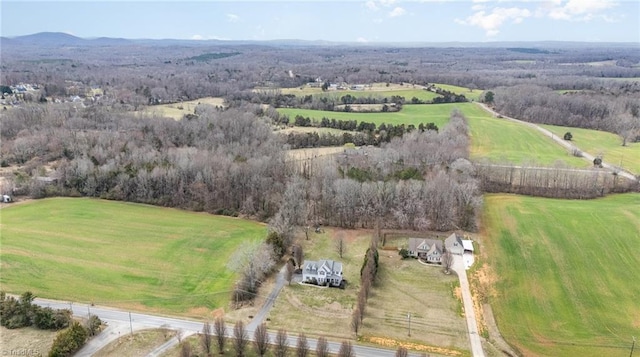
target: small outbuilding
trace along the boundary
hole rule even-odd
[[[2,196],[2,203],[8,203],[12,202],[12,198],[8,195],[4,194]]]

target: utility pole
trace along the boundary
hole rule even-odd
[[[632,357],[633,353],[636,340],[636,339],[637,338],[633,337],[632,345],[631,348],[630,357]]]
[[[408,321],[408,335],[410,338],[411,334],[411,314],[410,311],[407,315]]]

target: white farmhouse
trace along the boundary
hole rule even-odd
[[[312,283],[320,285],[340,286],[343,280],[342,271],[342,263],[331,260],[320,260],[318,261],[305,261],[303,265],[302,274],[302,281],[308,283]]]

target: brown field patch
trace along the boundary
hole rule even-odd
[[[155,349],[158,346],[167,341],[175,335],[175,331],[164,329],[153,329],[138,331],[131,335],[123,336],[108,344],[92,356],[97,357],[120,356],[144,356]]]
[[[8,329],[4,327],[0,327],[0,344],[3,356],[36,356],[40,355],[44,356],[48,355],[56,335],[57,331],[40,330],[35,328],[29,327],[17,329]]]

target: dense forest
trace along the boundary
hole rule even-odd
[[[640,77],[640,52],[631,47],[552,47],[545,51],[522,52],[507,48],[429,48],[286,46],[282,45],[161,43],[131,43],[96,46],[49,47],[4,42],[0,76],[4,107],[1,116],[2,166],[12,169],[4,178],[12,182],[13,193],[41,197],[60,195],[100,197],[270,220],[274,228],[286,236],[288,227],[325,224],[344,227],[393,228],[424,230],[476,229],[482,189],[500,190],[500,185],[469,161],[469,133],[464,115],[454,111],[448,124],[440,128],[426,122],[419,127],[389,126],[381,128],[369,123],[341,122],[327,118],[315,126],[358,131],[344,134],[278,134],[273,128],[294,124],[309,126],[307,118],[283,118],[274,108],[281,107],[333,110],[340,105],[394,103],[394,111],[418,102],[409,98],[368,98],[283,95],[280,89],[302,86],[312,82],[361,84],[374,83],[399,83],[407,86],[446,83],[485,92],[481,99],[503,113],[534,122],[598,129],[618,133],[626,143],[640,139],[640,81],[622,80]],[[149,106],[203,98],[224,97],[225,108],[199,104],[194,114],[177,121],[157,115],[140,115],[132,111]],[[289,159],[287,149],[354,143],[367,148],[304,163]],[[469,100],[459,93],[445,92],[433,103]],[[26,84],[34,90],[15,90]],[[610,61],[606,66],[588,63]]]

